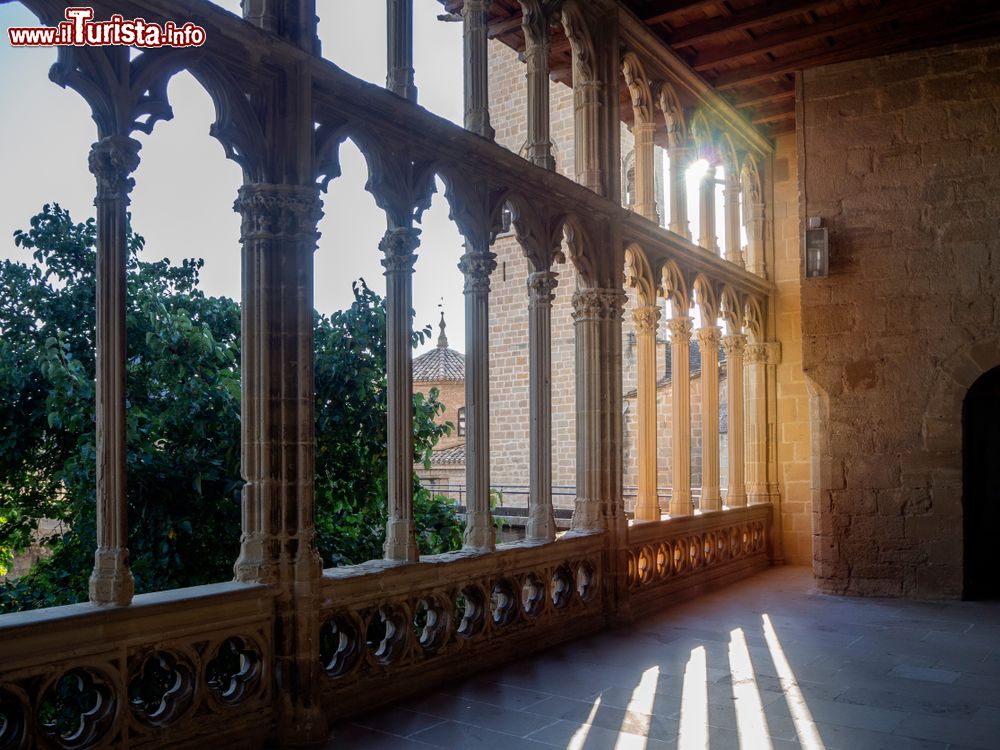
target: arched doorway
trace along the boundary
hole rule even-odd
[[[1000,599],[1000,575],[996,560],[995,539],[1000,520],[1000,485],[997,480],[1000,455],[1000,366],[983,374],[970,388],[965,398],[963,408],[963,489],[964,539],[964,599]]]

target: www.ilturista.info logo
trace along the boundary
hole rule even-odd
[[[206,34],[205,29],[190,22],[178,26],[174,21],[165,21],[162,25],[139,18],[129,20],[118,14],[113,14],[108,21],[93,21],[94,11],[93,7],[68,7],[65,11],[66,20],[53,27],[11,27],[7,30],[11,46],[35,47],[58,46],[97,46],[122,45],[143,48],[202,46],[205,42]]]

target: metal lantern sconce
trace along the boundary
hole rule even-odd
[[[805,233],[805,278],[827,277],[829,273],[829,242],[828,229],[822,226],[822,217],[809,217],[808,226]]]

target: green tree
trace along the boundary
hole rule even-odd
[[[138,591],[159,590],[228,579],[239,548],[239,304],[230,299],[208,297],[197,287],[202,261],[140,261],[144,238],[128,231],[127,304],[127,417],[129,544]],[[93,220],[79,224],[57,205],[46,205],[25,231],[15,232],[15,244],[33,254],[34,264],[5,261],[0,266],[0,567],[31,543],[39,518],[60,519],[68,530],[47,542],[52,554],[18,581],[0,586],[0,611],[67,603],[84,598],[95,543],[94,288],[96,227]],[[383,300],[359,281],[351,309],[316,319],[317,474],[316,487],[319,547],[327,564],[353,563],[378,555],[385,530],[385,321]],[[416,486],[422,551],[435,552],[453,548],[460,542],[460,526],[452,508]],[[437,439],[449,429],[434,422],[442,407],[434,394],[415,397],[415,460],[427,460]],[[429,328],[415,334],[415,344],[429,335]]]

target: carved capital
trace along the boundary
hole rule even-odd
[[[692,332],[692,319],[688,316],[671,317],[666,324],[670,334],[671,340],[689,340]]]
[[[550,271],[543,271],[529,274],[527,281],[527,285],[529,290],[529,300],[531,304],[550,304],[554,300],[554,296],[553,292],[558,283],[557,277],[557,273]]]
[[[662,314],[661,309],[657,306],[652,305],[638,307],[632,311],[632,317],[637,335],[648,334],[655,334],[660,319]]]
[[[573,309],[572,316],[576,322],[591,321],[620,321],[627,296],[624,291],[617,289],[607,289],[596,288],[577,291],[573,296],[572,301]]]
[[[541,46],[548,47],[550,40],[550,28],[555,16],[560,12],[561,0],[519,0],[522,11],[522,28],[528,46]]]
[[[89,171],[96,176],[97,186],[97,201],[121,199],[128,203],[128,195],[134,186],[134,180],[130,176],[138,166],[140,160],[138,154],[141,144],[137,140],[124,136],[108,136],[93,144],[89,156]]]
[[[700,327],[696,330],[695,335],[698,342],[699,348],[703,353],[707,351],[716,351],[719,349],[722,337],[720,328],[717,326]]]
[[[415,261],[417,257],[414,251],[419,245],[419,237],[421,230],[414,228],[396,228],[387,230],[379,244],[379,248],[385,256],[381,262],[387,273],[406,272],[412,272]]]
[[[496,255],[491,252],[467,252],[460,258],[459,269],[465,277],[464,292],[490,292],[490,276],[497,266],[495,259]]]
[[[767,364],[769,360],[769,352],[767,344],[747,344],[745,348],[745,361],[749,364]]]
[[[747,347],[747,337],[742,334],[730,334],[722,337],[722,347],[725,352],[727,360],[733,360],[742,357]]]
[[[242,215],[241,241],[264,239],[305,240],[316,242],[319,237],[317,225],[323,214],[317,187],[283,184],[254,183],[241,186],[233,209]]]

